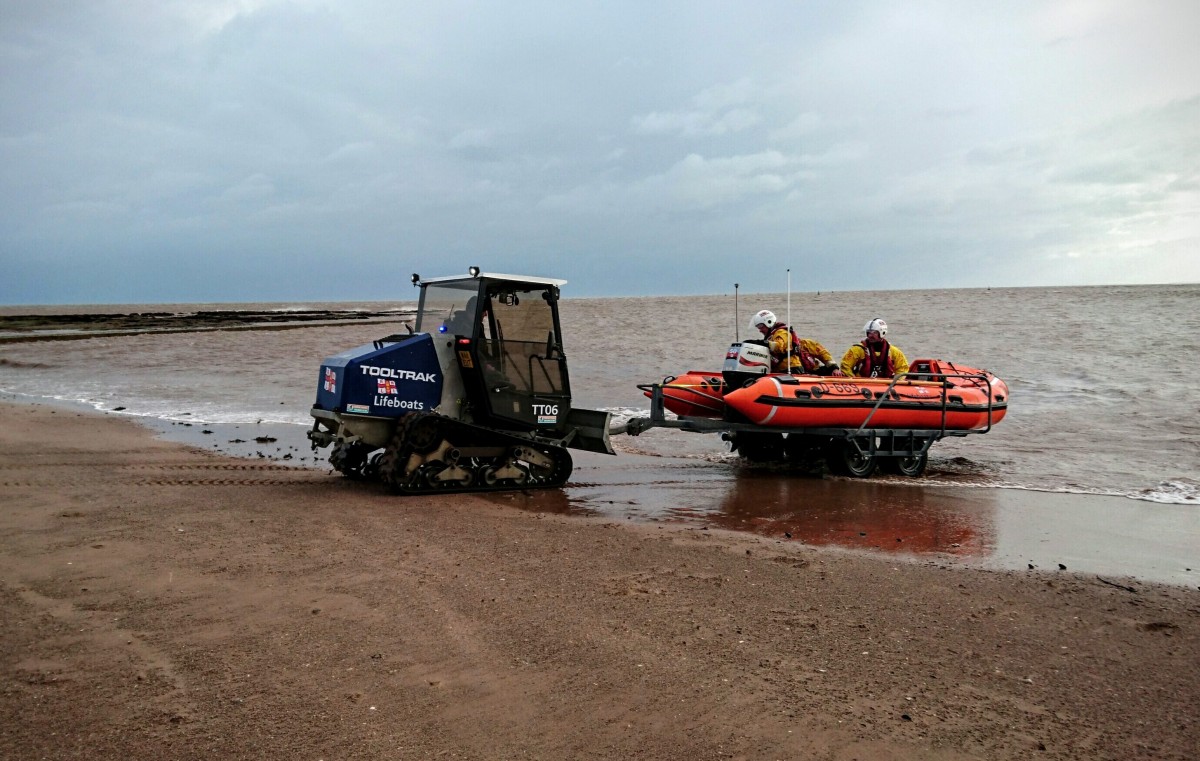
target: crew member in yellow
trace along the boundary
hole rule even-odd
[[[886,340],[887,324],[882,318],[874,318],[864,325],[865,340],[850,347],[841,360],[841,372],[848,377],[871,377],[890,378],[897,374],[908,373],[909,363],[903,352],[897,347],[892,345]]]
[[[757,329],[764,338],[770,352],[772,364],[771,371],[776,373],[809,374],[841,376],[841,372],[835,364],[829,351],[820,343],[811,339],[799,338],[789,326],[777,320],[776,316],[773,312],[764,309],[753,315],[750,325],[751,329]]]

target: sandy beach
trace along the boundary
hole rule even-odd
[[[43,406],[4,405],[0,470],[0,631],[3,637],[0,755],[6,758],[609,759],[1192,759],[1200,745],[1200,590],[1084,574],[983,570],[938,560],[902,562],[713,528],[591,519],[527,509],[521,496],[401,498],[318,471],[228,457],[169,442],[126,420]]]

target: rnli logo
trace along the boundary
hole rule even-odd
[[[330,368],[325,368],[324,381],[323,387],[326,392],[336,393],[336,373]]]
[[[537,404],[532,404],[532,409],[537,419],[539,425],[556,423],[559,409],[557,405]]]

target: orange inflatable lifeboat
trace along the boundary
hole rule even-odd
[[[652,401],[649,417],[629,419],[623,430],[633,436],[656,426],[705,433],[720,432],[731,449],[750,462],[792,462],[809,464],[822,459],[831,471],[859,478],[869,477],[878,466],[912,478],[925,472],[930,445],[948,435],[960,436],[987,432],[1006,416],[1009,397],[1007,384],[991,372],[937,359],[918,359],[910,364],[909,372],[895,378],[851,378],[822,375],[766,373],[767,350],[757,341],[731,345],[722,372],[691,371],[681,376],[670,376],[661,383],[638,386]],[[664,411],[674,412],[677,419],[667,419]]]
[[[856,428],[864,425],[871,428],[970,430],[986,429],[1003,419],[1007,410],[1008,389],[1005,382],[989,372],[941,360],[921,359],[913,362],[907,377],[895,380],[770,374],[763,376],[725,394],[721,399],[728,408],[752,424],[775,428]]]
[[[669,376],[660,384],[664,408],[679,416],[724,419],[727,408],[722,398],[727,388],[737,388],[752,379],[761,377],[769,371],[770,357],[766,346],[760,342],[734,342],[727,351],[722,372],[709,372],[692,370],[681,376]],[[654,398],[649,387],[641,387],[646,397]]]
[[[682,376],[665,378],[661,385],[664,408],[679,416],[696,417],[723,418],[726,408],[723,398],[725,386],[721,373],[690,371]],[[651,396],[651,391],[644,391],[647,397]]]

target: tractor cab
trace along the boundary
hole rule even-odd
[[[558,310],[559,288],[566,280],[472,272],[471,277],[413,278],[422,289],[415,331],[432,335],[447,376],[459,375],[471,418],[481,424],[562,436],[570,410],[570,392],[566,358],[563,352]]]
[[[313,429],[307,433],[315,448],[333,446],[329,461],[334,468],[351,478],[378,478],[398,493],[474,491],[556,487],[565,484],[573,468],[569,448],[612,455],[609,412],[573,407],[559,319],[559,290],[566,280],[484,273],[472,266],[468,275],[425,279],[414,273],[412,283],[421,288],[416,321],[406,334],[394,334],[326,358],[318,371]]]

